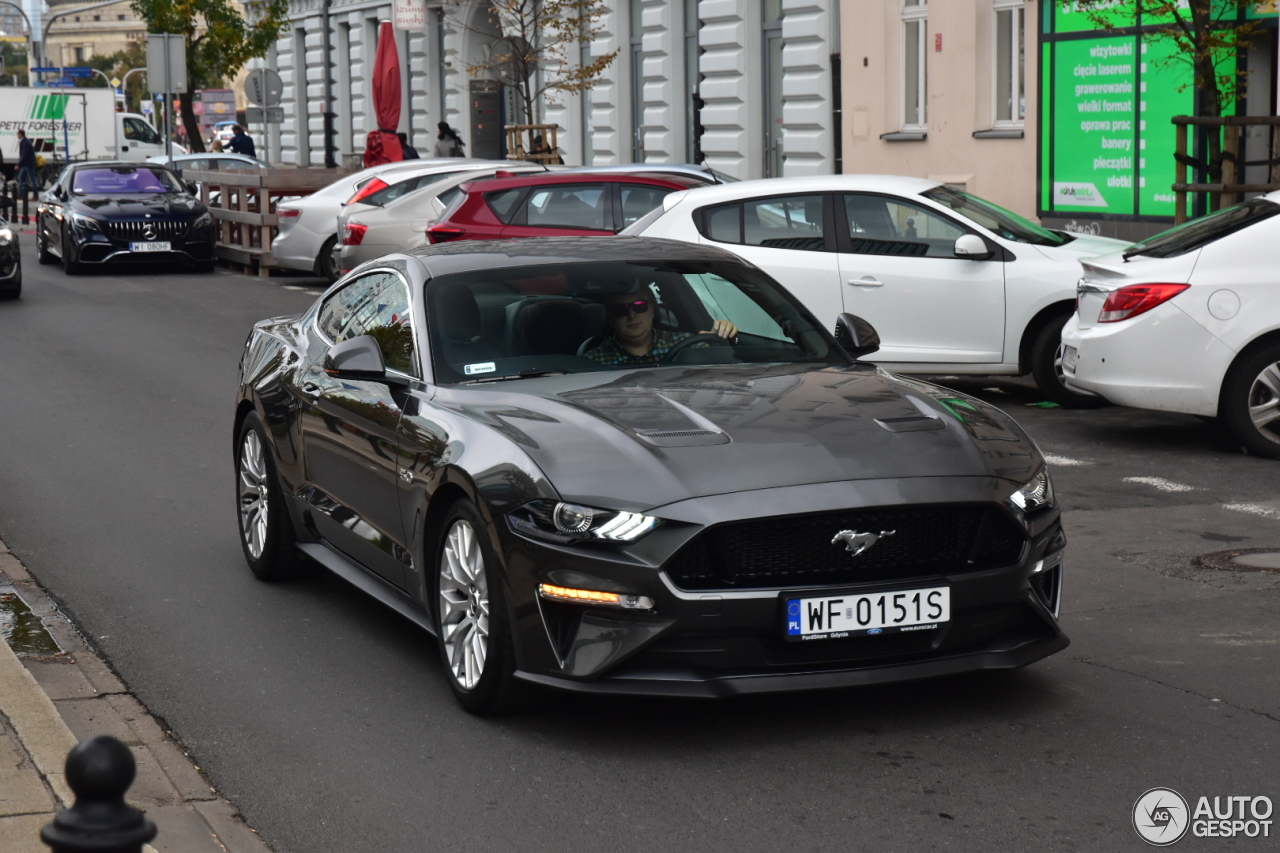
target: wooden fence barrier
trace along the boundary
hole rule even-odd
[[[353,173],[354,169],[316,169],[261,169],[256,172],[236,172],[184,170],[182,179],[200,184],[200,197],[217,221],[218,233],[214,257],[239,267],[244,273],[256,271],[259,277],[266,279],[277,265],[270,246],[278,231],[276,206],[279,201],[309,195],[327,186],[342,175]]]
[[[1175,116],[1172,121],[1176,128],[1176,180],[1172,187],[1175,193],[1175,223],[1180,224],[1188,220],[1188,193],[1209,193],[1209,212],[1238,202],[1242,193],[1280,191],[1280,116],[1243,116],[1209,117]],[[1208,127],[1211,134],[1221,132],[1221,181],[1214,183],[1187,182],[1188,166],[1199,172],[1207,172],[1208,163],[1189,156],[1188,126]],[[1254,161],[1244,161],[1242,127],[1250,126],[1272,126],[1268,159]],[[1239,181],[1248,166],[1268,166],[1266,183],[1245,184]]]

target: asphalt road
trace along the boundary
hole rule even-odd
[[[249,325],[262,317],[296,312],[312,301],[313,280],[130,271],[72,277],[35,263],[32,237],[23,235],[27,292],[0,306],[0,534],[100,647],[137,695],[182,739],[216,786],[279,853],[370,850],[1130,850],[1147,849],[1130,826],[1132,803],[1148,788],[1167,785],[1187,796],[1280,795],[1275,766],[1280,755],[1280,575],[1196,569],[1192,556],[1235,547],[1280,547],[1280,463],[1240,455],[1212,427],[1194,418],[1124,410],[1072,411],[1036,408],[1034,388],[1019,381],[947,381],[1008,408],[1051,456],[1070,538],[1063,619],[1073,643],[1069,650],[1025,670],[886,687],[715,702],[561,698],[519,718],[474,719],[454,704],[429,637],[330,576],[278,586],[255,582],[244,565],[235,529],[230,433],[237,360]],[[1188,838],[1178,848],[1272,850],[1274,841]]]

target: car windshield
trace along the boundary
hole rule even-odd
[[[1202,247],[1223,237],[1280,213],[1280,205],[1265,198],[1254,198],[1242,204],[1225,209],[1175,227],[1136,244],[1124,252],[1125,259],[1138,255],[1146,255],[1163,258],[1179,255]]]
[[[436,378],[444,383],[513,379],[548,373],[578,373],[670,365],[733,365],[747,363],[849,364],[849,360],[809,312],[762,272],[731,262],[681,261],[591,261],[515,267],[439,276],[427,284],[428,319]],[[726,340],[713,331],[736,326],[736,336]]]
[[[1055,233],[995,204],[947,186],[939,186],[921,193],[923,197],[945,206],[1002,238],[1018,242],[1046,246],[1062,246],[1072,239]]]
[[[78,169],[74,174],[72,187],[74,193],[82,195],[176,193],[184,191],[171,173],[164,169],[145,167],[124,166]]]

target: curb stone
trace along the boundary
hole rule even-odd
[[[137,763],[137,776],[126,799],[146,812],[161,830],[157,838],[143,849],[150,853],[271,853],[268,847],[242,819],[234,806],[217,794],[182,745],[147,710],[101,657],[0,539],[0,594],[15,593],[61,650],[52,655],[12,649],[0,633],[0,849],[7,853],[49,853],[39,839],[39,829],[74,801],[62,771],[67,754],[81,739],[96,734],[111,734],[129,746]]]

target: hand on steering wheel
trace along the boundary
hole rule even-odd
[[[713,326],[715,332],[701,332],[683,339],[671,347],[660,359],[660,363],[671,363],[676,355],[688,348],[701,344],[720,346],[732,345],[736,340],[738,329],[734,324],[726,320],[716,320]]]

